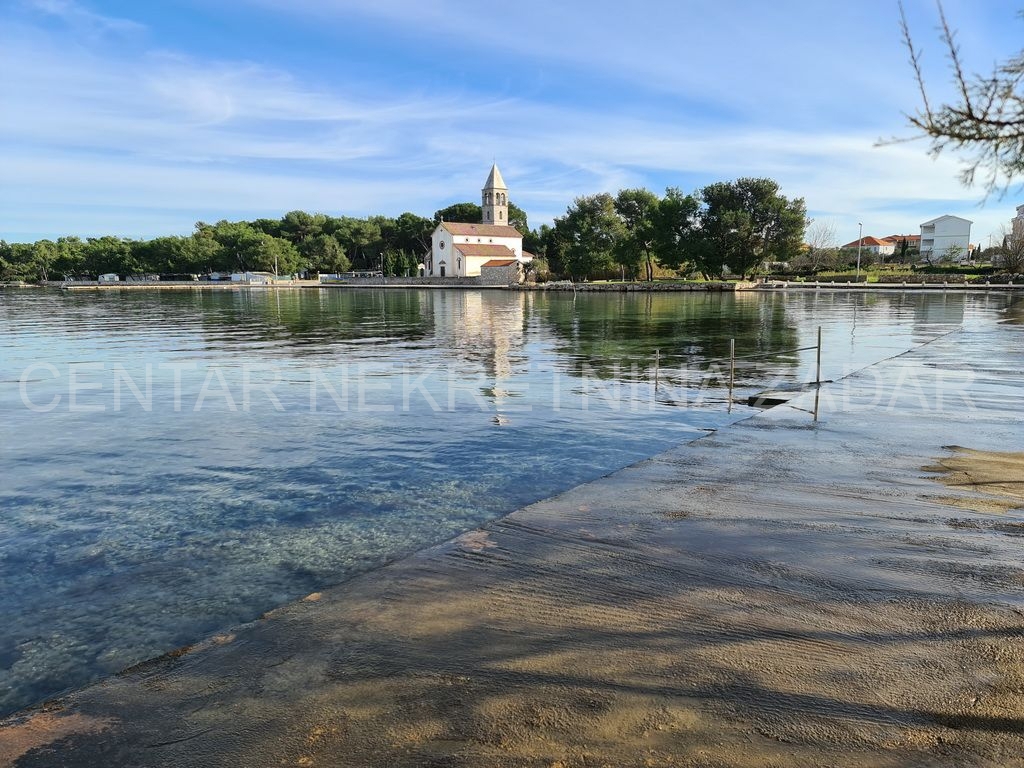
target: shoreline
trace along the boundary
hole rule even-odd
[[[1024,413],[1006,409],[1018,400],[1024,359],[1019,325],[957,331],[852,375],[854,398],[845,410],[828,409],[817,425],[802,411],[813,393],[509,515],[457,538],[270,612],[264,618],[0,722],[0,766],[123,764],[171,765],[287,764],[429,765],[672,765],[688,760],[724,764],[941,764],[952,759],[983,765],[1022,765],[1024,733],[1016,691],[1024,679],[1019,516],[980,514],[950,500],[978,499],[978,488],[946,488],[924,470],[949,463],[952,442],[980,451],[1024,449]],[[981,372],[972,389],[977,411],[935,410],[945,375],[974,360]],[[933,389],[901,391],[900,379],[907,364]],[[881,388],[894,410],[867,407]]]
[[[784,282],[628,283],[564,283],[489,285],[453,280],[449,282],[426,282],[404,281],[401,277],[342,283],[321,283],[314,281],[296,281],[278,284],[251,284],[220,282],[110,283],[61,283],[2,285],[0,289],[11,288],[28,289],[35,288],[64,290],[73,292],[94,291],[185,290],[209,291],[343,289],[360,289],[499,290],[529,292],[619,293],[710,292],[800,292],[809,291],[891,292],[908,291],[959,292],[1024,291],[1024,283],[948,283],[926,282],[887,283],[811,282]]]

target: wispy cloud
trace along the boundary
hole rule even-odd
[[[786,84],[765,95],[764,74],[727,67],[668,73],[652,92],[648,79],[672,57],[657,50],[639,64],[644,33],[654,49],[686,31],[690,57],[706,55],[712,45],[678,24],[692,18],[693,3],[681,3],[682,12],[659,21],[624,19],[622,43],[586,53],[598,33],[585,29],[555,54],[543,51],[569,23],[566,8],[551,9],[552,31],[510,37],[507,26],[480,33],[499,63],[514,52],[543,69],[554,55],[607,71],[617,67],[627,89],[609,89],[606,101],[566,100],[526,87],[475,90],[465,82],[434,92],[403,78],[329,80],[292,62],[256,61],[186,50],[161,41],[160,47],[68,43],[69,36],[24,23],[0,29],[0,70],[17,73],[3,93],[4,111],[19,118],[0,122],[0,140],[7,149],[0,167],[0,237],[61,233],[149,235],[187,231],[196,219],[272,215],[296,208],[357,215],[414,211],[427,215],[453,201],[475,199],[491,159],[497,157],[516,198],[536,224],[561,214],[574,196],[632,186],[694,188],[711,181],[745,175],[773,176],[788,195],[805,197],[813,215],[836,219],[842,238],[852,239],[858,219],[874,234],[914,230],[921,220],[947,211],[975,219],[977,240],[1009,215],[997,201],[982,211],[975,207],[976,194],[958,186],[954,159],[931,160],[916,144],[875,147],[879,120],[848,120],[837,104],[863,100],[865,71],[845,79],[851,96]],[[405,28],[433,20],[452,33],[480,20],[473,10],[454,20],[449,3],[329,2],[309,13],[357,13],[378,18],[402,17]],[[659,94],[676,86],[745,114],[690,113]],[[879,77],[871,107],[897,125],[900,90]],[[36,0],[80,24],[99,24],[86,7],[52,0]],[[587,5],[594,18],[609,20],[612,6],[599,2]],[[823,54],[818,44],[797,52],[798,61],[812,61]],[[730,45],[754,45],[747,32],[738,29]],[[713,29],[729,20],[722,10],[709,12]],[[520,10],[527,15],[539,12],[530,0]],[[816,120],[800,117],[807,110],[824,113]],[[461,54],[476,67],[472,46]],[[613,109],[616,97],[630,106]],[[793,105],[811,99],[803,112]]]
[[[133,20],[105,15],[93,11],[73,0],[22,0],[22,4],[30,9],[56,18],[68,25],[80,30],[99,32],[133,33],[143,31],[145,26]]]

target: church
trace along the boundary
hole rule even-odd
[[[522,250],[522,235],[515,227],[508,225],[508,190],[496,164],[494,163],[482,190],[483,223],[476,224],[441,221],[432,234],[432,248],[424,263],[424,274],[430,277],[478,277],[491,270],[518,271],[519,266],[530,261],[531,257]]]

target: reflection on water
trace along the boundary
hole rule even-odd
[[[611,471],[750,413],[742,407],[727,415],[719,388],[700,392],[701,373],[735,341],[740,354],[813,345],[818,325],[823,325],[826,379],[889,356],[964,324],[993,317],[1010,303],[1004,296],[949,294],[558,294],[431,290],[245,290],[226,292],[0,292],[0,584],[0,714],[204,636],[533,501]],[[814,352],[785,352],[742,369],[740,390],[810,378]],[[650,369],[658,349],[665,391],[654,393]]]
[[[1006,316],[1006,322],[1020,325],[1024,325],[1024,299],[1017,299],[1008,308],[1005,314]]]

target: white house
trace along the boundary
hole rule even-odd
[[[433,277],[480,277],[482,266],[488,262],[514,260],[522,263],[528,261],[522,250],[522,235],[513,227],[508,225],[508,190],[495,163],[492,168],[482,191],[483,224],[440,222],[432,234],[432,248],[424,263],[424,274]]]
[[[879,239],[872,236],[865,236],[859,240],[843,245],[841,249],[857,249],[859,246],[863,252],[878,255],[890,255],[894,254],[896,246],[895,244],[884,239]]]
[[[952,215],[944,215],[923,223],[920,227],[921,235],[920,251],[922,258],[929,260],[948,258],[961,262],[968,261],[970,249],[970,232],[972,221]]]

